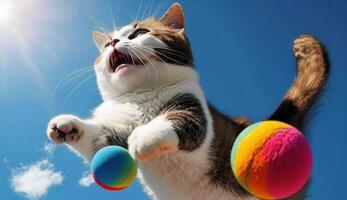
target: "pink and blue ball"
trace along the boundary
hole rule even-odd
[[[263,121],[252,125],[243,130],[234,143],[231,155],[231,163],[234,174],[239,183],[248,191],[254,195],[262,199],[280,199],[288,197],[299,191],[305,184],[309,178],[312,167],[312,155],[310,147],[307,141],[301,132],[294,127],[282,122],[276,121]]]
[[[99,150],[94,156],[91,163],[91,169],[92,175],[96,183],[100,186],[105,189],[114,191],[121,190],[128,187],[132,183],[136,177],[137,171],[137,165],[127,150],[119,146],[108,146]]]

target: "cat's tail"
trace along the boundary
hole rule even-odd
[[[297,62],[297,75],[292,85],[284,97],[283,101],[269,119],[282,121],[292,125],[302,130],[304,120],[308,112],[316,100],[319,94],[326,83],[329,71],[329,62],[327,54],[322,44],[315,38],[309,35],[302,35],[294,41],[293,49]]]

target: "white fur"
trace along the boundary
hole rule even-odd
[[[87,120],[82,120],[75,117],[71,121],[71,116],[60,116],[60,120],[65,123],[75,122],[84,132],[80,140],[75,143],[68,144],[71,148],[78,152],[89,162],[92,157],[91,151],[92,141],[96,138],[101,126],[113,128],[120,133],[129,135],[128,143],[131,154],[139,160],[139,177],[147,192],[153,199],[168,200],[223,199],[238,199],[234,195],[213,184],[207,175],[210,165],[208,157],[209,148],[214,134],[213,129],[213,123],[204,94],[199,84],[198,76],[194,69],[188,66],[180,66],[158,62],[152,62],[153,71],[146,72],[145,68],[139,68],[137,73],[115,78],[116,74],[111,74],[107,69],[107,61],[112,49],[106,49],[95,67],[98,83],[104,102],[96,108],[91,118]],[[176,95],[184,93],[191,93],[200,101],[207,119],[207,135],[202,145],[192,152],[185,152],[177,149],[178,139],[170,122],[166,120],[165,115],[155,116],[160,106]],[[159,42],[144,35],[132,42],[142,44],[146,41],[158,46]],[[130,31],[131,27],[126,27],[115,33],[114,37],[126,38]],[[155,70],[156,76],[148,78]]]
[[[145,161],[152,160],[166,153],[173,152],[178,150],[179,139],[172,126],[172,123],[165,118],[165,115],[161,115],[156,117],[148,123],[144,125],[139,126],[134,129],[128,139],[129,149],[130,154],[135,158],[141,161]]]

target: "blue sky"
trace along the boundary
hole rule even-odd
[[[309,190],[310,199],[347,199],[345,187],[347,160],[345,155],[347,135],[344,126],[346,122],[347,104],[347,61],[346,57],[347,39],[347,2],[342,0],[330,1],[318,0],[296,1],[288,0],[278,1],[274,0],[262,1],[252,0],[237,1],[231,0],[197,1],[181,0],[186,18],[186,31],[192,45],[196,65],[201,77],[201,83],[210,102],[229,115],[247,116],[256,121],[268,116],[276,107],[293,80],[295,73],[295,63],[291,49],[293,39],[303,33],[313,34],[325,44],[329,52],[332,65],[331,75],[325,92],[313,112],[307,130],[314,155],[314,164],[312,184]],[[52,153],[45,132],[47,123],[51,117],[63,113],[73,113],[82,117],[87,117],[93,108],[101,102],[93,76],[80,87],[66,100],[72,89],[92,73],[85,74],[59,87],[53,96],[52,91],[65,76],[75,70],[92,65],[98,52],[93,43],[91,35],[92,31],[101,26],[92,21],[101,21],[109,30],[113,25],[111,10],[114,14],[117,27],[131,21],[131,17],[135,17],[141,1],[129,0],[109,0],[110,7],[107,1],[81,0],[76,1],[62,0],[23,0],[13,1],[11,19],[4,20],[0,15],[0,131],[1,136],[0,155],[0,199],[24,199],[29,197],[15,191],[12,179],[26,171],[44,170],[43,177],[53,177],[43,199],[70,199],[72,195],[77,199],[148,199],[142,190],[138,181],[122,192],[107,192],[93,184],[88,187],[82,187],[78,182],[88,168],[80,159],[63,146],[54,147]],[[174,1],[154,0],[152,10],[149,2],[146,10],[147,1],[143,1],[138,17],[146,16],[158,9],[158,15],[162,14]],[[0,0],[0,4],[4,2],[11,0]]]

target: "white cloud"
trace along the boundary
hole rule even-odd
[[[52,155],[56,147],[57,146],[52,143],[45,143],[43,150],[47,153],[47,154]]]
[[[92,176],[89,172],[85,172],[81,178],[79,179],[79,183],[81,187],[88,187],[95,182],[94,181],[94,180]]]
[[[56,172],[53,165],[50,161],[46,159],[47,160],[42,160],[28,166],[24,166],[13,170],[11,180],[11,185],[14,191],[18,193],[22,194],[29,199],[38,199],[42,197],[48,193],[49,188],[55,185],[60,185],[63,180],[63,176],[61,172]]]

